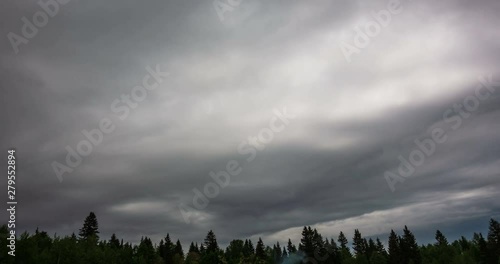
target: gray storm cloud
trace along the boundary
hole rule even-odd
[[[59,5],[59,11],[31,38],[23,37],[24,17],[30,21],[43,8],[35,2],[11,2],[4,4],[0,12],[3,40],[0,44],[2,101],[2,149],[16,148],[19,161],[19,227],[31,232],[38,227],[52,233],[65,234],[75,233],[90,210],[97,213],[103,238],[115,233],[128,241],[138,241],[143,234],[158,240],[167,233],[185,243],[202,240],[208,230],[213,229],[223,245],[233,238],[263,237],[265,242],[297,240],[301,225],[315,225],[325,236],[335,236],[342,230],[348,234],[358,227],[365,235],[385,237],[388,232],[409,224],[422,242],[433,237],[428,226],[448,228],[449,236],[484,229],[485,219],[499,216],[500,120],[500,86],[492,90],[488,99],[482,100],[456,130],[442,117],[449,108],[460,116],[454,105],[461,104],[480,84],[478,77],[492,74],[494,82],[500,82],[500,35],[498,31],[500,5],[498,1],[401,1],[401,12],[394,16],[348,63],[340,47],[343,42],[355,45],[357,28],[363,31],[367,22],[376,21],[372,14],[387,8],[390,1],[245,1],[223,13],[223,21],[212,2],[194,1],[74,1]],[[384,172],[398,170],[400,154],[406,157],[415,149],[415,139],[429,138],[434,127],[446,128],[448,139],[392,193],[384,177]],[[98,128],[101,118],[109,118],[116,126],[71,173],[65,173],[60,183],[51,165],[54,160],[64,164],[68,146],[74,149],[85,137],[82,131]],[[242,169],[203,210],[193,210],[190,224],[186,224],[178,207],[181,202],[192,207],[193,188],[201,189],[213,180],[208,173],[222,171],[230,160],[238,161]],[[148,68],[158,65],[171,74],[122,120],[109,106],[141,84]],[[238,149],[239,145],[268,126],[274,109],[285,107],[296,117],[248,162]],[[16,44],[8,37],[11,32],[28,41]]]

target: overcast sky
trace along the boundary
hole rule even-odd
[[[400,230],[407,224],[421,243],[431,242],[437,227],[452,239],[486,229],[490,217],[500,218],[500,85],[483,85],[492,76],[493,84],[500,82],[500,1],[416,1],[402,0],[386,25],[379,25],[372,12],[387,11],[389,1],[315,0],[260,1],[244,0],[234,7],[222,0],[216,8],[212,1],[136,1],[126,0],[88,1],[74,0],[58,6],[33,37],[23,37],[24,16],[29,22],[42,8],[34,1],[5,1],[1,4],[0,83],[2,94],[1,128],[2,170],[6,169],[6,149],[16,147],[17,163],[18,231],[41,229],[63,235],[77,233],[89,211],[94,211],[99,219],[101,238],[108,239],[112,233],[133,243],[147,235],[157,242],[167,234],[185,243],[202,240],[211,228],[223,246],[234,238],[263,238],[265,243],[284,242],[290,237],[298,245],[301,226],[312,225],[328,238],[344,231],[350,239],[356,227],[365,236],[379,236],[385,240],[390,229]],[[435,151],[403,182],[396,182],[394,192],[383,175],[388,171],[397,176],[400,155],[406,159],[418,148],[414,140],[431,139],[436,128],[447,141],[435,144]],[[79,164],[58,178],[53,164],[66,165],[67,148],[75,149],[86,138],[82,131],[97,130],[102,119],[111,121],[114,131],[103,134],[103,138]],[[233,160],[241,171],[201,210],[193,205],[194,187],[202,192],[205,185],[216,183],[208,173],[222,171]],[[163,81],[132,107],[120,101],[158,67],[163,73]],[[356,47],[355,40],[369,22],[380,28],[363,47]],[[247,139],[260,135],[268,142],[254,149]],[[465,103],[474,110],[458,112],[453,105]],[[182,204],[190,211],[187,224],[178,206]],[[346,46],[357,48],[357,53],[344,55]],[[269,134],[271,120],[281,129]],[[114,102],[130,112],[112,110]],[[6,211],[1,209],[0,218],[7,220]]]

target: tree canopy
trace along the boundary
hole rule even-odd
[[[187,253],[183,252],[182,242],[178,239],[173,243],[168,233],[157,245],[149,237],[143,236],[138,244],[132,244],[119,239],[114,232],[108,240],[100,240],[96,215],[92,211],[85,219],[77,237],[74,233],[70,236],[60,237],[55,235],[51,238],[46,232],[37,230],[32,234],[25,232],[17,238],[16,256],[12,257],[4,250],[0,256],[0,263],[10,264],[14,263],[61,264],[101,264],[206,264],[282,264],[318,263],[329,264],[436,264],[500,264],[500,223],[491,218],[487,237],[475,232],[470,241],[464,236],[450,243],[444,234],[438,229],[435,234],[435,242],[427,245],[419,245],[412,231],[405,225],[400,236],[392,229],[388,237],[386,250],[382,241],[378,238],[362,236],[361,231],[355,228],[351,246],[345,234],[341,231],[337,238],[325,238],[315,229],[309,226],[303,228],[301,239],[297,247],[289,238],[284,247],[278,242],[272,245],[266,245],[260,237],[255,247],[250,239],[233,239],[225,249],[220,248],[214,231],[210,230],[201,244],[191,242]],[[0,247],[5,248],[8,235],[7,225],[2,225],[0,229]]]

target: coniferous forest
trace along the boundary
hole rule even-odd
[[[86,218],[78,235],[59,237],[37,229],[34,234],[24,233],[17,238],[16,256],[10,256],[6,250],[1,250],[0,263],[75,264],[123,263],[130,264],[216,264],[220,263],[235,264],[243,263],[274,264],[318,263],[333,264],[442,264],[471,264],[475,263],[500,264],[500,223],[494,219],[490,219],[488,234],[475,233],[471,239],[464,237],[450,242],[440,230],[436,231],[434,244],[419,245],[412,231],[406,226],[399,232],[392,230],[384,244],[383,238],[365,239],[357,228],[352,238],[346,237],[342,231],[334,238],[323,237],[317,230],[308,226],[303,228],[301,239],[297,245],[289,239],[285,245],[278,243],[266,246],[261,239],[257,241],[233,239],[225,249],[219,246],[215,233],[210,229],[203,242],[191,242],[188,249],[183,249],[181,242],[172,238],[168,234],[156,244],[149,237],[143,237],[138,245],[125,242],[114,234],[109,239],[100,237],[97,218],[92,211]],[[4,249],[8,246],[8,228],[4,224],[0,229],[0,240]]]

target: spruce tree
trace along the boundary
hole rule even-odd
[[[399,236],[392,230],[391,230],[388,243],[388,264],[401,264],[401,259]]]
[[[289,254],[296,253],[297,251],[297,249],[295,245],[294,246],[290,239],[289,238],[287,245],[287,250]]]
[[[421,264],[422,262],[420,253],[419,248],[414,235],[413,234],[408,228],[409,227],[405,226],[403,232],[403,237],[401,238],[400,245],[403,263],[406,263]]]
[[[213,231],[211,230],[210,230],[207,235],[204,241],[205,249],[207,253],[218,253],[219,249],[218,243],[217,242],[216,237]]]
[[[79,235],[81,239],[88,239],[92,237],[98,240],[99,236],[98,235],[99,231],[98,230],[98,222],[96,216],[94,212],[90,212],[90,213],[86,218],[84,221],[83,227],[79,230]]]
[[[260,261],[264,261],[266,260],[265,247],[263,242],[260,236],[257,244],[255,250],[256,259]]]
[[[314,258],[314,249],[315,251],[314,242],[314,233],[310,226],[305,228],[305,225],[302,232],[302,236],[301,241],[299,245],[299,250],[303,252],[307,258]]]
[[[353,240],[353,248],[355,255],[357,258],[366,254],[366,240],[363,239],[361,234],[359,230],[357,229],[355,229]]]
[[[165,242],[163,250],[164,251],[160,253],[162,258],[163,258],[165,264],[173,263],[174,251],[174,245],[170,238],[169,234],[168,232],[165,238]]]
[[[489,229],[487,238],[488,238],[487,244],[488,256],[489,262],[494,263],[500,263],[500,226],[499,222],[493,219],[490,219]]]
[[[109,241],[110,246],[115,249],[121,248],[120,247],[120,242],[117,238],[115,234],[113,233]]]
[[[378,253],[384,256],[387,256],[387,252],[384,247],[380,239],[377,236],[376,243],[376,247],[377,253]]]
[[[341,249],[348,249],[348,241],[343,232],[341,231],[338,237],[338,238],[337,242],[338,240]]]
[[[173,253],[174,251],[174,256],[177,255],[181,257],[183,260],[184,256],[184,255],[181,243],[180,243],[179,239],[178,239],[174,248]]]

